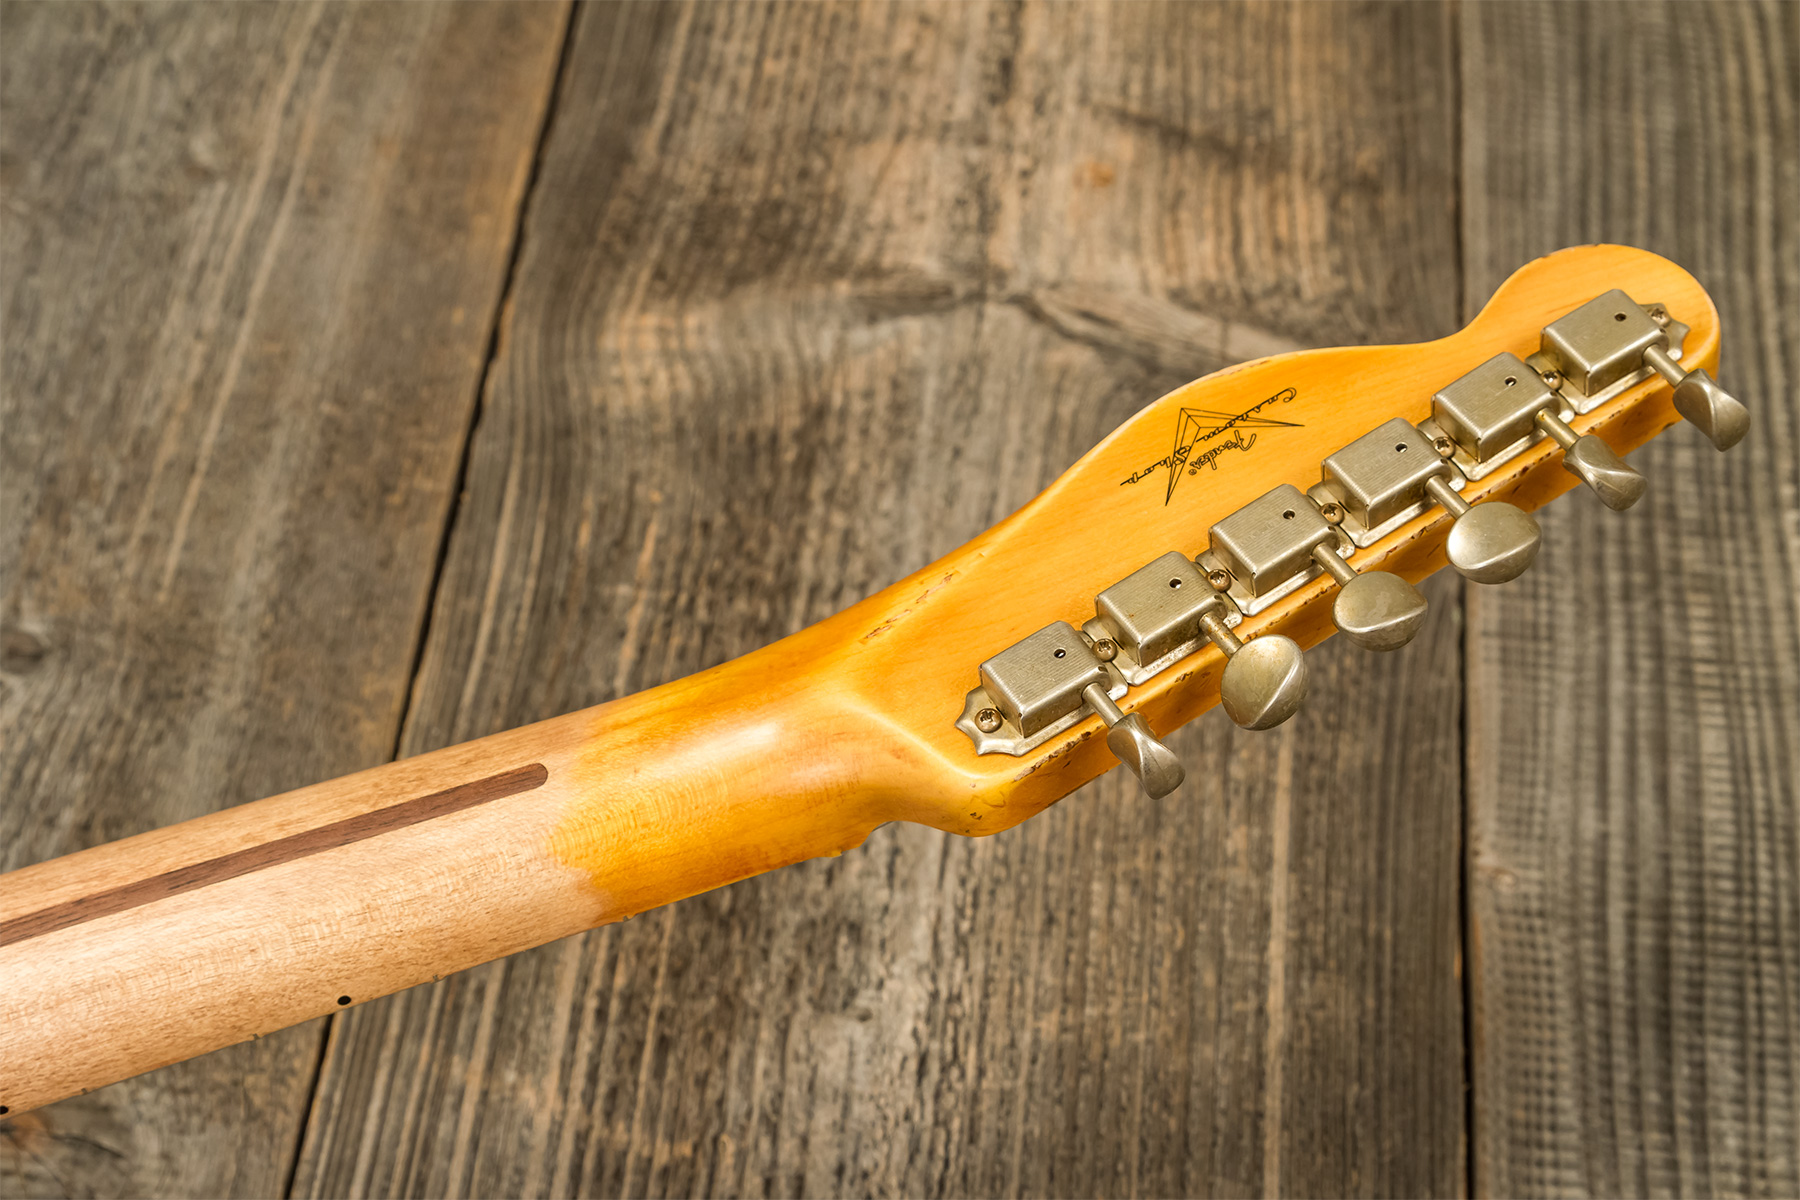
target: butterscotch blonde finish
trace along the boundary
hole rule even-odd
[[[22,1111],[756,874],[858,845],[878,823],[904,819],[963,834],[995,833],[1029,817],[1116,764],[1093,717],[1025,757],[979,756],[953,724],[981,661],[1053,620],[1084,621],[1098,591],[1166,551],[1200,552],[1211,524],[1281,482],[1310,486],[1323,457],[1390,417],[1426,418],[1433,391],[1499,352],[1533,353],[1541,327],[1610,287],[1665,306],[1690,328],[1683,365],[1714,367],[1719,343],[1717,313],[1699,284],[1674,264],[1633,248],[1598,246],[1563,251],[1522,268],[1464,331],[1425,345],[1321,350],[1261,360],[1190,383],[1143,409],[1030,504],[960,550],[825,622],[716,669],[618,701],[0,875],[0,1105]],[[1122,707],[1142,712],[1160,734],[1215,705],[1223,657],[1209,647],[1132,691]],[[1676,421],[1667,384],[1653,378],[1573,424],[1627,452]],[[1574,485],[1547,440],[1464,492],[1535,508]],[[1417,579],[1441,567],[1448,516],[1433,509],[1352,560]],[[1323,578],[1246,622],[1242,635],[1278,630],[1309,646],[1329,634],[1330,583]],[[1170,465],[1184,410],[1251,417]]]

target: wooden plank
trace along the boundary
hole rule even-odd
[[[1473,304],[1518,261],[1558,245],[1599,240],[1637,243],[1683,263],[1708,287],[1724,318],[1721,381],[1755,411],[1750,438],[1721,456],[1694,431],[1676,429],[1633,457],[1651,483],[1645,501],[1621,517],[1583,496],[1548,513],[1539,565],[1519,584],[1473,596],[1470,606],[1470,876],[1478,1189],[1490,1195],[1800,1195],[1800,618],[1795,520],[1800,423],[1793,348],[1800,339],[1800,256],[1793,210],[1800,187],[1800,10],[1789,4],[1648,6],[1480,5],[1462,9],[1468,303]]]
[[[595,702],[712,665],[818,619],[951,548],[1021,503],[1137,406],[1192,375],[1284,346],[1420,338],[1453,328],[1457,296],[1450,24],[1439,8],[967,6],[608,6],[582,10],[533,203],[500,359],[485,400],[404,746],[411,753]],[[754,880],[357,1009],[336,1019],[294,1190],[307,1195],[1285,1192],[1455,1194],[1463,1187],[1462,1026],[1457,968],[1459,710],[1457,588],[1438,585],[1433,622],[1413,648],[1386,659],[1331,645],[1314,656],[1314,710],[1275,735],[1241,735],[1215,716],[1177,738],[1195,782],[1164,803],[1145,802],[1115,774],[1013,834],[976,842],[890,826],[855,853]]]
[[[553,7],[125,6],[7,5],[0,68],[5,441],[0,622],[0,867],[12,868],[385,760],[392,754],[527,176],[565,24]],[[291,1169],[324,1031],[315,1024],[0,1123],[0,1190],[9,1195],[279,1194]]]

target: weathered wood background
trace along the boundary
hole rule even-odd
[[[0,228],[5,474],[0,479],[0,867],[13,866],[640,689],[732,657],[826,615],[953,547],[1024,501],[1134,408],[1193,375],[1286,347],[1433,338],[1457,327],[1513,267],[1559,245],[1609,239],[1655,248],[1696,272],[1725,314],[1724,382],[1755,409],[1753,436],[1726,457],[1679,429],[1638,455],[1653,491],[1624,517],[1579,494],[1549,510],[1538,568],[1501,590],[1432,581],[1432,622],[1400,655],[1321,647],[1310,711],[1273,734],[1241,734],[1215,713],[1178,736],[1192,783],[1153,803],[1114,773],[1018,831],[980,842],[890,825],[858,852],[762,878],[0,1124],[0,1191],[9,1196],[1481,1194],[1800,1195],[1800,5],[785,5],[7,5],[0,12]]]

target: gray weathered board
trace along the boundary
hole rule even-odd
[[[1320,647],[1311,709],[1273,734],[1242,735],[1215,713],[1177,736],[1192,782],[1154,803],[1115,773],[1013,833],[976,842],[890,825],[858,852],[758,879],[0,1124],[0,1193],[25,1195],[1050,1194],[1749,1194],[1800,1193],[1800,369],[1800,5],[1352,6],[234,6],[0,7],[0,227],[5,475],[0,477],[0,866],[12,866],[643,688],[729,658],[828,614],[952,548],[1027,499],[1141,403],[1202,372],[1284,348],[1441,336],[1526,258],[1566,243],[1618,239],[1665,252],[1699,274],[1725,315],[1724,378],[1757,412],[1751,440],[1723,457],[1680,428],[1637,455],[1654,490],[1623,517],[1578,494],[1550,509],[1539,567],[1503,590],[1433,580],[1428,629],[1396,656]]]

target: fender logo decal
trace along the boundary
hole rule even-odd
[[[1250,451],[1259,436],[1246,430],[1303,427],[1301,423],[1282,421],[1260,415],[1264,409],[1294,400],[1296,389],[1287,388],[1235,414],[1188,408],[1180,408],[1176,421],[1173,447],[1169,455],[1152,463],[1121,481],[1121,486],[1138,483],[1161,470],[1166,470],[1165,507],[1170,503],[1176,486],[1182,476],[1196,474],[1203,465],[1217,470],[1216,458],[1230,450]]]

